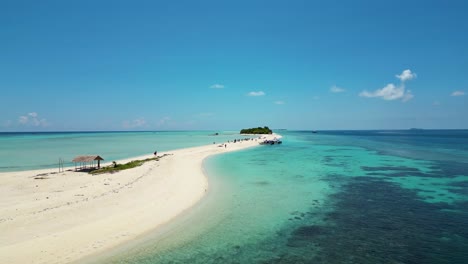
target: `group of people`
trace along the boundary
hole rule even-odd
[[[234,143],[245,141],[249,141],[249,140],[253,141],[253,140],[257,141],[256,137],[255,139],[253,138],[245,138],[243,139],[234,139],[233,142]],[[218,146],[220,147],[225,146],[223,147],[227,148],[227,144],[222,144]],[[154,151],[154,156],[157,156],[157,151]],[[213,144],[216,144],[216,142],[213,142]],[[230,143],[229,139],[228,142],[229,143]]]
[[[251,138],[246,138],[242,139],[235,139],[232,141],[228,140],[227,143],[235,143],[245,141],[251,141],[249,140],[253,141],[253,140],[257,141],[257,139]],[[225,143],[221,143],[223,144],[219,144],[218,147],[222,147],[227,148],[227,144]],[[216,142],[213,142],[213,144],[216,144]]]
[[[234,138],[233,143],[245,141],[251,141],[249,140],[253,141],[255,139],[251,138],[246,138],[242,139],[235,139]],[[228,143],[230,142],[229,140]]]

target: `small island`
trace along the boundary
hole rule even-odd
[[[240,134],[271,134],[273,133],[271,129],[269,129],[266,125],[265,127],[261,128],[263,127],[254,128],[242,129],[240,132]]]

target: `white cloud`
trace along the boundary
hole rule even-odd
[[[221,84],[212,84],[214,85],[210,86],[210,88],[215,89],[223,89],[225,86]]]
[[[246,95],[251,96],[263,96],[266,94],[262,91],[253,91],[251,92],[250,92]]]
[[[386,100],[393,100],[401,98],[404,94],[404,90],[401,88],[396,87],[394,84],[391,83],[381,89],[379,89],[373,92],[364,91],[360,93],[360,96],[365,97],[370,97],[368,98],[375,97],[381,97]]]
[[[416,74],[411,72],[412,71],[408,69],[403,71],[400,75],[396,75],[397,78],[401,80],[401,84],[398,86],[392,83],[386,85],[384,88],[378,89],[372,92],[369,92],[365,90],[360,93],[359,96],[364,97],[370,98],[377,97],[381,98],[385,100],[396,100],[400,99],[404,102],[411,100],[414,96],[411,91],[405,89],[405,81],[410,80],[416,78]]]
[[[345,89],[338,87],[335,85],[331,87],[330,90],[332,93],[338,93],[345,92]]]
[[[22,125],[27,126],[42,127],[46,127],[48,124],[46,119],[40,118],[39,119],[39,115],[35,112],[31,112],[27,114],[18,118],[18,122]]]
[[[127,120],[122,122],[123,127],[127,129],[134,128],[142,127],[146,125],[147,123],[145,119],[146,118],[139,118],[129,121]]]
[[[451,96],[461,96],[465,95],[464,91],[458,91],[460,90],[452,92]]]
[[[411,70],[407,69],[405,70],[399,75],[394,75],[403,82],[416,78],[416,73],[412,73]]]
[[[284,105],[286,103],[283,101],[275,101],[274,104],[280,105]]]
[[[28,116],[20,116],[18,121],[19,121],[20,124],[27,124],[29,120]]]
[[[403,103],[413,98],[414,96],[411,92],[410,90],[406,91],[404,85],[401,85],[398,87],[391,83],[381,89],[379,89],[373,92],[364,91],[359,94],[359,96],[364,97],[371,98],[376,97],[380,97],[385,100],[393,100],[402,99]]]

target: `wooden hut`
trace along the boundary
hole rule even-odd
[[[85,155],[81,156],[78,156],[76,157],[71,161],[75,163],[75,169],[76,171],[79,167],[80,170],[90,168],[95,168],[96,166],[96,160],[97,162],[97,167],[99,170],[100,166],[100,161],[104,159],[98,155]],[[79,165],[79,166],[76,165],[80,164]]]

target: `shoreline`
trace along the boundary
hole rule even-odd
[[[258,145],[259,141],[252,140],[235,143],[228,143],[227,147],[222,147],[218,144],[181,149],[159,153],[160,155],[169,154],[158,161],[150,161],[138,167],[111,174],[91,175],[87,173],[71,171],[49,174],[46,179],[33,179],[35,175],[53,171],[51,169],[0,173],[0,261],[7,263],[63,263],[74,262],[93,255],[100,254],[146,234],[171,221],[198,203],[205,195],[209,187],[208,179],[203,170],[203,161],[209,156],[244,149]],[[123,163],[133,160],[152,157],[155,155],[145,155],[117,161]],[[281,136],[274,134],[264,136],[271,138]]]

